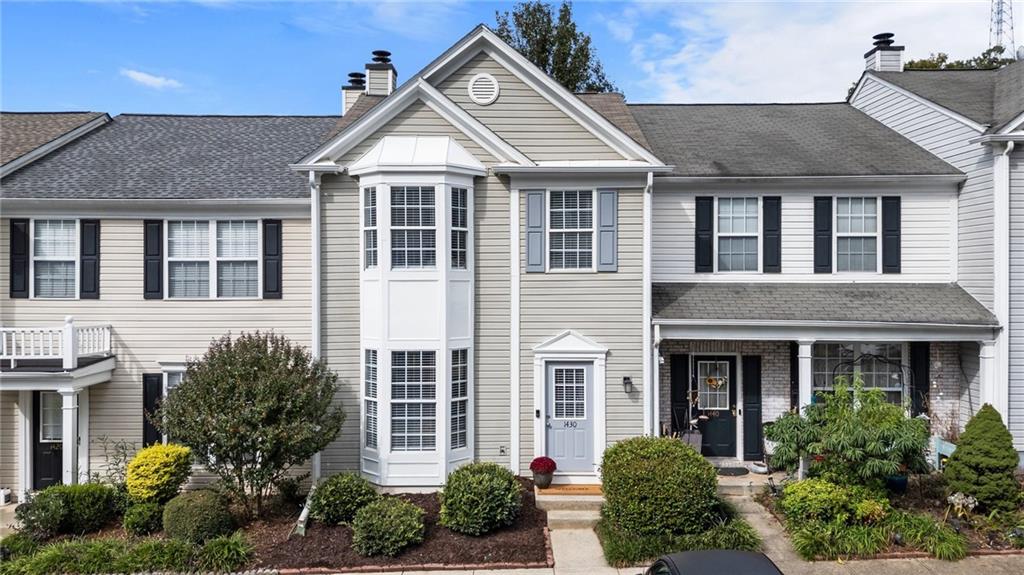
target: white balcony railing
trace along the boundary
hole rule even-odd
[[[75,326],[73,317],[67,316],[63,326],[59,327],[0,328],[0,360],[9,360],[15,367],[18,360],[60,359],[64,369],[76,369],[79,357],[106,356],[111,354],[111,325],[87,326]]]

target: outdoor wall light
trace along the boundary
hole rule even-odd
[[[631,377],[629,376],[623,376],[623,385],[625,393],[629,394],[633,393],[634,389]]]

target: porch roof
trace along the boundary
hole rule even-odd
[[[727,321],[735,323],[847,322],[853,324],[912,324],[943,326],[998,327],[998,321],[992,313],[956,283],[820,283],[704,282],[700,283],[655,283],[652,288],[653,322],[669,324],[684,321]]]

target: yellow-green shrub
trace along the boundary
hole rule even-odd
[[[141,502],[165,503],[176,496],[181,487],[189,479],[192,459],[190,449],[184,446],[173,444],[157,444],[140,450],[127,466],[126,484],[129,495],[134,501]]]

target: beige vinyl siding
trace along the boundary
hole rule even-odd
[[[161,373],[160,361],[181,362],[189,356],[201,356],[212,340],[229,332],[236,334],[242,331],[274,331],[304,345],[310,344],[310,228],[308,220],[290,219],[283,220],[283,297],[279,300],[143,300],[143,221],[130,219],[106,219],[101,222],[101,250],[100,299],[72,301],[36,299],[9,299],[9,266],[0,266],[0,325],[7,327],[61,326],[66,315],[73,315],[77,325],[112,324],[112,349],[118,360],[111,381],[90,387],[90,458],[92,471],[100,471],[103,464],[100,438],[124,439],[141,445],[143,424],[142,397],[142,373]],[[9,257],[9,219],[2,219],[0,225],[0,261],[7,262]],[[8,428],[9,411],[5,401],[0,430]]]
[[[509,299],[508,186],[495,176],[475,179],[474,200],[476,291],[475,347],[476,457],[507,464],[507,455],[499,455],[500,447],[510,445],[509,383],[508,368],[509,362],[510,310]],[[345,406],[348,417],[340,437],[325,450],[322,461],[324,474],[358,469],[359,447],[360,338],[359,327],[359,202],[357,181],[347,176],[325,176],[322,182],[322,278],[321,327],[323,356],[338,374],[341,388],[338,399]],[[413,104],[345,155],[341,163],[355,161],[385,135],[449,135],[483,163],[491,165],[496,161],[486,151],[420,101]]]
[[[19,411],[17,404],[19,392],[0,392],[0,488],[6,488],[11,489],[12,497],[21,490],[18,460],[18,446],[20,439]]]
[[[620,190],[618,197],[618,272],[525,273],[525,251],[520,249],[520,331],[521,467],[526,470],[534,455],[534,404],[533,347],[571,328],[608,349],[606,368],[606,437],[608,444],[643,433],[642,391],[645,387],[642,368],[643,332],[642,226],[643,194],[639,189]],[[525,245],[525,193],[520,193],[520,246]],[[632,378],[634,392],[628,396],[621,385],[624,375]]]
[[[655,282],[720,281],[787,281],[844,282],[860,279],[900,282],[953,282],[953,242],[955,231],[952,210],[956,195],[955,189],[937,189],[933,191],[916,191],[902,194],[901,209],[901,274],[855,273],[815,274],[813,267],[813,197],[820,195],[833,195],[833,191],[824,189],[801,192],[762,192],[717,194],[721,197],[776,195],[781,197],[782,232],[782,273],[695,273],[695,197],[700,196],[716,196],[715,192],[671,191],[656,188],[654,195],[652,251],[653,278]],[[880,198],[885,195],[901,195],[897,189],[884,189],[877,187],[864,188],[862,193],[845,190],[839,195],[860,195]]]
[[[964,172],[968,177],[958,197],[958,283],[982,303],[992,310],[993,304],[994,261],[993,246],[992,156],[988,146],[968,143],[970,139],[979,135],[976,130],[926,105],[883,85],[867,75],[858,94],[851,104]]]
[[[1009,340],[1009,411],[1005,419],[1014,438],[1015,447],[1024,452],[1024,152],[1019,148],[1010,156],[1010,269],[1009,324],[1008,328]]]
[[[441,92],[506,141],[534,161],[573,160],[622,160],[622,156],[487,54],[482,51],[460,68],[442,80],[438,86]],[[468,83],[477,73],[489,73],[498,81],[500,93],[497,100],[490,105],[482,106],[473,102],[468,95]]]

